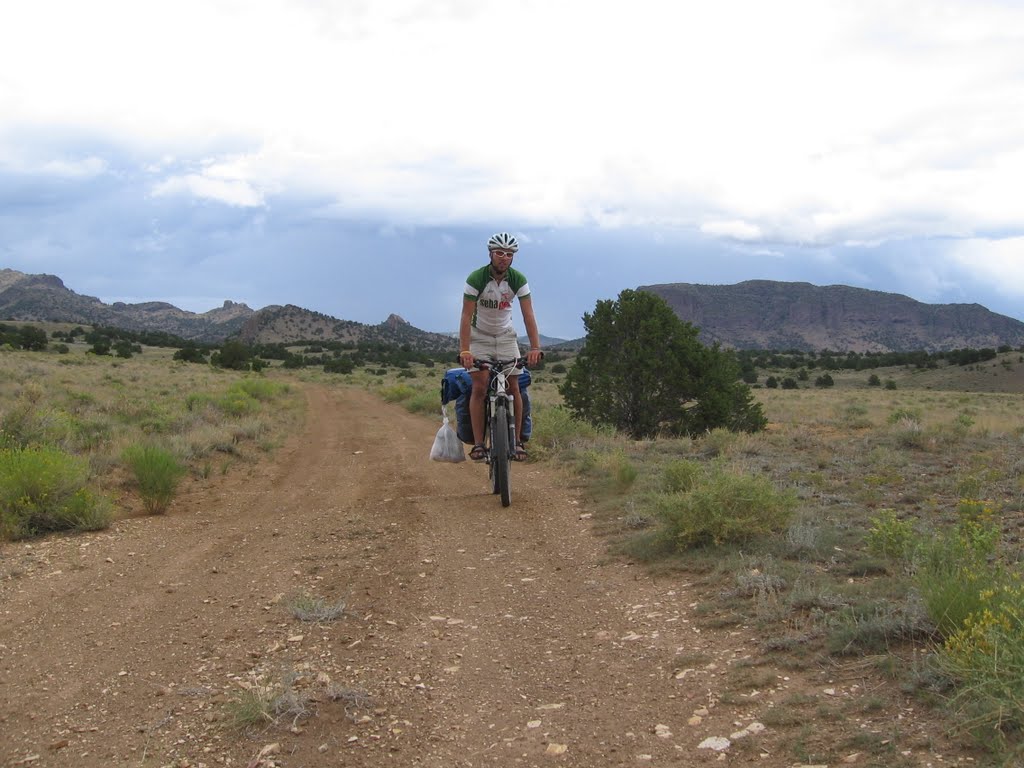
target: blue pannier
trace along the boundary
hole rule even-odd
[[[459,367],[447,370],[442,379],[441,388],[441,405],[454,401],[456,416],[456,432],[460,440],[469,445],[474,443],[473,434],[469,411],[469,401],[472,388],[472,382],[469,372],[464,368]],[[528,389],[532,379],[530,372],[526,369],[519,375],[519,386],[524,410],[523,433],[520,438],[524,442],[529,440],[532,432],[531,406]]]

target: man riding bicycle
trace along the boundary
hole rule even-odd
[[[512,323],[512,304],[518,297],[530,346],[526,364],[535,366],[541,359],[540,339],[532,304],[530,289],[525,276],[510,266],[519,247],[517,239],[509,233],[501,232],[488,239],[489,264],[470,273],[466,281],[460,327],[460,362],[470,373],[473,384],[469,407],[474,439],[470,458],[479,462],[487,457],[484,443],[484,410],[489,372],[474,368],[476,358],[488,360],[511,360],[520,356],[516,333]],[[528,457],[518,436],[522,434],[523,410],[517,368],[509,378],[509,393],[514,397],[517,441],[512,458],[522,461]]]

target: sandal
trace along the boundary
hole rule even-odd
[[[486,457],[486,447],[482,444],[475,444],[471,450],[469,456],[470,459],[474,461],[483,461]]]
[[[522,442],[516,444],[515,449],[513,455],[513,460],[518,461],[526,461],[528,458],[528,453],[525,448]]]

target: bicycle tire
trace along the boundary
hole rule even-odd
[[[484,440],[487,456],[488,478],[492,494],[498,494],[499,490],[495,473],[495,465],[491,457],[491,453],[493,428],[492,426],[493,422],[490,399],[487,399],[485,407],[484,436]]]
[[[487,458],[489,479],[492,494],[497,495],[500,490],[497,480],[497,475],[495,469],[496,465],[490,452],[490,445],[488,445],[488,460]]]
[[[491,467],[493,471],[493,485],[496,493],[500,494],[502,506],[507,508],[511,503],[511,479],[510,475],[511,461],[509,438],[508,417],[505,403],[500,400],[496,403],[491,426]]]

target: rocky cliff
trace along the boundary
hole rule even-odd
[[[924,304],[906,296],[841,285],[817,286],[808,283],[753,280],[731,285],[702,285],[683,283],[642,286],[638,289],[662,296],[680,318],[700,328],[702,341],[740,349],[779,349],[857,351],[897,351],[995,347],[1006,344],[1016,347],[1024,344],[1024,322],[995,313],[978,304]]]

